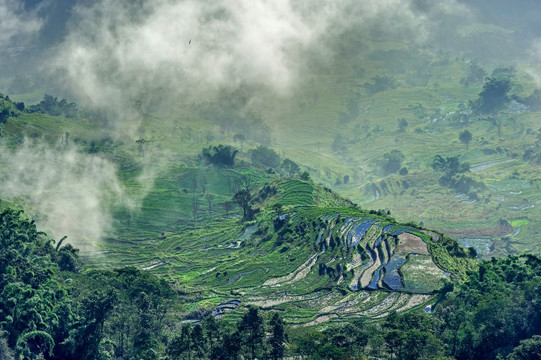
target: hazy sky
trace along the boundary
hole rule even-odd
[[[31,9],[26,9],[20,1],[16,0],[2,0],[0,3],[0,48],[4,48],[9,46],[24,45],[28,43],[30,39],[36,35],[42,27],[44,20],[37,13],[37,8]]]
[[[232,0],[210,1],[184,0],[78,0],[3,0],[0,4],[0,50],[24,44],[40,49],[39,62],[31,62],[31,66],[59,70],[56,76],[64,75],[63,81],[76,96],[79,103],[103,106],[114,109],[129,107],[134,99],[145,101],[157,92],[171,98],[172,102],[196,102],[211,99],[220,92],[249,87],[286,98],[296,86],[302,85],[302,74],[309,71],[315,60],[319,63],[332,62],[339,48],[346,46],[344,34],[353,32],[359,36],[387,36],[391,39],[419,44],[453,48],[464,46],[464,51],[493,50],[500,58],[516,56],[518,43],[523,42],[524,54],[531,56],[537,52],[536,34],[541,32],[541,26],[535,25],[540,6],[531,0],[512,2],[500,0],[442,0],[438,1],[418,0]],[[513,27],[514,32],[496,46],[486,41],[477,42],[475,38],[464,38],[464,28],[476,22],[493,22],[498,25]]]

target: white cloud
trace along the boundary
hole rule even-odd
[[[147,103],[162,97],[172,104],[202,102],[214,98],[220,91],[229,91],[244,87],[264,94],[287,98],[314,57],[326,59],[332,58],[333,43],[340,42],[342,33],[353,29],[361,33],[375,28],[398,39],[419,42],[426,41],[437,26],[439,18],[462,11],[464,7],[451,0],[419,6],[415,0],[343,0],[329,1],[289,0],[227,0],[212,2],[193,0],[156,0],[152,1],[100,0],[86,6],[80,5],[75,8],[75,15],[65,42],[59,47],[56,65],[66,72],[68,82],[83,103],[117,109],[117,124],[138,122],[136,114],[127,110],[135,98]]]
[[[0,0],[0,48],[3,48],[7,46],[19,46],[24,45],[29,38],[38,33],[43,23],[42,21],[35,12],[26,12],[21,1],[13,0]]]
[[[63,146],[53,147],[42,144],[31,145],[29,140],[14,152],[2,147],[2,163],[3,171],[0,177],[0,198],[7,200],[23,199],[26,207],[37,219],[37,225],[58,241],[64,235],[68,235],[68,241],[84,250],[92,250],[97,241],[111,228],[112,218],[110,211],[111,204],[124,204],[124,188],[117,178],[115,166],[104,158],[79,152],[76,148]]]

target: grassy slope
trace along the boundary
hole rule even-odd
[[[296,115],[297,121],[290,121],[291,114],[282,117],[283,123],[278,122],[279,145],[284,147],[287,155],[314,169],[317,178],[354,201],[372,208],[388,208],[402,221],[423,222],[426,226],[439,229],[444,232],[448,229],[465,229],[462,233],[453,232],[454,237],[475,237],[479,233],[493,240],[491,255],[500,255],[510,252],[541,251],[536,241],[539,215],[538,205],[521,211],[521,204],[537,204],[541,199],[536,193],[538,166],[523,162],[521,156],[525,147],[535,143],[535,131],[538,127],[539,113],[499,114],[504,119],[500,138],[497,127],[487,121],[478,120],[465,127],[451,127],[443,116],[418,119],[408,107],[421,104],[432,113],[437,108],[442,116],[456,111],[460,105],[476,98],[481,89],[481,83],[468,87],[460,85],[459,80],[465,75],[460,62],[451,60],[445,65],[438,65],[441,58],[433,57],[429,69],[432,75],[426,85],[421,87],[404,86],[372,95],[366,94],[361,85],[380,70],[384,74],[382,64],[362,62],[365,72],[362,78],[356,79],[350,64],[345,64],[326,84],[324,76],[321,85],[305,96],[314,100],[305,111]],[[488,188],[482,192],[482,201],[471,204],[456,198],[457,193],[439,185],[437,181],[439,175],[432,172],[431,163],[436,154],[460,156],[461,161],[471,162],[472,166],[487,164],[494,165],[471,173],[472,177],[486,184]],[[407,158],[404,163],[410,173],[403,177],[395,175],[383,178],[378,171],[378,163],[386,152],[399,148]],[[364,94],[357,102],[362,115],[348,123],[342,124],[338,121],[338,113],[344,110],[345,98],[358,91]],[[511,236],[514,232],[502,235],[488,230],[497,227],[500,219],[511,221],[525,217],[531,222],[515,236]],[[365,184],[382,182],[398,184],[389,195],[375,199],[364,191]],[[523,86],[523,94],[529,94],[533,86],[532,80],[519,70],[515,81]],[[331,147],[333,137],[342,136],[348,155],[334,154]],[[465,129],[471,130],[474,139],[468,149],[458,139],[458,134]],[[346,185],[334,186],[335,178],[342,178],[346,173],[355,180]],[[398,118],[405,118],[409,124],[405,133],[398,132],[397,122]],[[407,74],[399,74],[394,76],[403,85],[406,81]],[[410,184],[409,189],[400,185],[405,179]],[[374,126],[382,126],[383,132],[374,132]],[[528,129],[534,130],[530,136],[525,133]],[[488,150],[496,153],[487,155]]]
[[[482,84],[465,87],[458,83],[464,74],[462,61],[428,53],[430,78],[423,86],[409,86],[410,71],[390,73],[384,62],[368,58],[371,51],[402,47],[395,43],[372,44],[357,58],[346,58],[330,71],[313,74],[297,97],[297,103],[265,120],[272,125],[272,136],[279,151],[310,170],[312,178],[365,207],[390,209],[399,221],[423,222],[426,227],[452,231],[454,236],[490,238],[491,254],[497,255],[515,251],[540,251],[536,242],[539,220],[538,167],[520,161],[524,146],[535,143],[535,136],[526,134],[525,129],[537,130],[539,113],[511,114],[503,124],[501,138],[494,126],[485,121],[476,121],[466,127],[475,136],[468,149],[458,141],[458,133],[464,129],[450,126],[443,117],[417,118],[408,106],[420,103],[431,113],[449,114],[478,95]],[[310,230],[305,242],[299,241],[282,252],[284,245],[275,247],[277,234],[260,232],[262,228],[270,228],[274,213],[264,209],[257,228],[238,229],[239,208],[227,214],[222,204],[230,200],[240,178],[247,175],[259,185],[278,177],[247,166],[246,149],[257,145],[246,141],[244,154],[239,155],[241,165],[231,169],[201,167],[197,156],[203,147],[220,143],[235,144],[231,136],[221,133],[213,123],[189,115],[145,114],[138,137],[150,141],[142,152],[133,139],[115,139],[111,144],[101,142],[108,133],[91,121],[25,113],[5,124],[6,142],[15,146],[23,136],[40,137],[56,144],[65,132],[85,151],[95,143],[100,153],[116,163],[121,178],[131,195],[144,195],[139,213],[130,213],[123,209],[115,209],[115,228],[100,246],[100,256],[93,256],[94,266],[133,265],[151,269],[187,289],[191,301],[186,307],[187,312],[242,296],[244,301],[262,306],[274,306],[286,310],[291,321],[308,322],[352,315],[379,316],[391,308],[400,309],[417,305],[428,299],[402,293],[351,291],[347,289],[348,281],[339,282],[318,274],[316,266],[301,279],[279,287],[262,287],[260,283],[272,278],[304,273],[302,267],[314,253],[314,242],[317,232]],[[434,154],[456,155],[473,165],[496,164],[470,174],[488,186],[480,193],[481,201],[467,203],[454,192],[438,184],[438,175],[431,170]],[[329,192],[303,182],[284,182],[277,184],[284,210],[314,204],[333,208],[302,210],[303,216],[314,221],[330,212],[363,215]],[[378,166],[384,154],[393,149],[400,149],[406,157],[407,175],[382,176]],[[430,250],[440,268],[456,274],[469,266],[449,256],[445,247],[431,244]],[[370,95],[362,85],[374,76],[389,73],[397,80],[398,88]],[[346,102],[358,92],[360,116],[345,123],[339,123],[339,113],[346,110]],[[507,220],[521,232],[514,236],[497,232],[501,218]],[[367,184],[385,185],[389,190],[376,199],[373,194],[365,191]],[[339,134],[346,149],[342,154],[334,153],[331,144]],[[532,82],[519,71],[519,79],[526,93],[531,92]],[[397,132],[397,119],[404,117],[409,124],[405,133]],[[334,185],[336,179],[348,174],[351,178],[348,185]],[[139,181],[144,169],[151,169],[153,180]],[[206,194],[213,194],[212,213],[208,210]],[[199,206],[195,221],[192,207],[194,196]],[[273,199],[267,199],[263,208],[271,209]],[[418,265],[412,261],[404,268],[406,272]],[[209,132],[214,138],[207,143]],[[328,258],[329,265],[338,261]],[[200,186],[206,180],[205,192]]]

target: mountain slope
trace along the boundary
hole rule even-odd
[[[475,263],[468,253],[446,236],[411,225],[400,224],[386,214],[362,210],[328,190],[307,181],[297,180],[280,180],[264,186],[255,198],[260,201],[252,205],[259,209],[255,220],[241,225],[238,218],[170,230],[150,244],[108,255],[108,261],[129,263],[165,276],[185,290],[188,298],[193,300],[186,305],[189,318],[198,318],[211,311],[220,314],[236,308],[240,304],[281,310],[290,322],[300,324],[316,324],[333,318],[364,317],[381,317],[393,310],[402,311],[428,302],[434,293],[447,281],[458,281]]]

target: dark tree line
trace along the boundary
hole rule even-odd
[[[541,258],[529,255],[513,256],[497,260],[485,261],[481,263],[478,270],[469,274],[467,281],[459,286],[454,292],[441,293],[439,302],[436,308],[436,316],[442,323],[437,335],[448,345],[447,353],[459,360],[474,359],[494,359],[498,356],[508,356],[512,359],[519,358],[521,350],[512,351],[522,340],[532,338],[527,344],[537,341],[538,347],[537,357],[528,357],[533,359],[541,357],[539,338],[541,331]]]
[[[30,112],[37,112],[55,116],[64,116],[68,118],[72,118],[78,116],[78,109],[77,104],[73,102],[69,102],[65,99],[58,100],[58,98],[51,95],[45,94],[43,99],[38,104],[29,106],[27,110]]]
[[[116,269],[111,271],[81,271],[81,263],[77,256],[77,251],[69,244],[62,246],[62,240],[54,247],[54,241],[37,231],[35,223],[27,219],[21,211],[5,210],[0,216],[0,336],[1,348],[6,348],[18,358],[73,359],[101,359],[113,355],[117,358],[134,358],[134,353],[142,359],[151,359],[159,348],[165,329],[166,315],[174,293],[166,282],[135,268]]]
[[[193,325],[187,324],[183,325],[180,331],[170,342],[167,348],[167,353],[171,359],[216,359],[220,360],[249,359],[271,359],[276,360],[284,358],[286,336],[284,323],[279,313],[273,313],[269,321],[266,321],[257,308],[251,306],[241,319],[236,325],[226,324],[217,320],[211,315],[207,316],[201,323]]]
[[[8,96],[0,93],[0,124],[5,124],[10,117],[14,117],[19,116],[20,112],[24,110],[25,107],[23,102],[15,102],[11,100]]]
[[[436,155],[433,160],[432,167],[435,171],[443,173],[439,180],[440,185],[448,187],[455,190],[458,193],[468,194],[472,199],[477,200],[477,190],[481,190],[485,188],[485,184],[481,183],[466,175],[470,170],[470,164],[466,162],[460,163],[458,156],[453,156],[445,157],[440,155]]]
[[[235,162],[235,158],[239,151],[233,147],[229,145],[224,145],[220,144],[216,146],[211,146],[202,150],[202,156],[204,160],[213,165],[227,167],[232,167]]]

